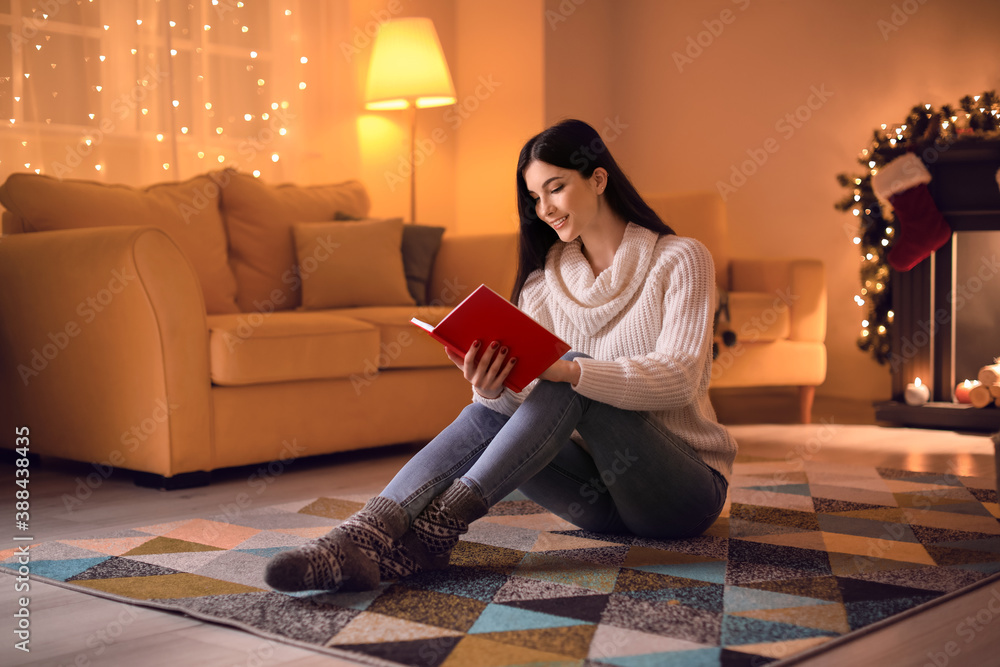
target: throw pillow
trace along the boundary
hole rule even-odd
[[[404,224],[401,250],[408,289],[416,304],[421,306],[428,305],[431,301],[429,292],[432,269],[446,228],[442,227],[414,224]],[[339,212],[335,217],[336,220],[358,220],[358,219]]]
[[[292,227],[300,276],[302,283],[302,307],[306,309],[319,309],[361,306],[413,306],[415,301],[408,291],[401,253],[403,223],[399,218],[387,220],[365,220],[354,222],[295,223]]]
[[[402,240],[402,256],[408,289],[418,305],[428,305],[430,301],[429,289],[431,276],[436,256],[440,247],[445,228],[441,227],[418,225],[404,225]]]
[[[277,310],[293,309],[301,303],[299,284],[295,276],[295,248],[292,233],[292,224],[303,221],[332,221],[338,211],[357,217],[365,217],[369,209],[369,199],[364,187],[357,181],[323,185],[270,185],[253,176],[229,169],[219,173],[225,184],[221,191],[222,209],[229,239],[230,259],[238,286],[237,302],[243,312],[255,312],[265,307]]]

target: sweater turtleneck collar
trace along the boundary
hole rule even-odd
[[[593,335],[621,311],[642,287],[649,271],[655,245],[659,235],[655,232],[630,222],[627,226],[621,243],[616,251],[611,265],[596,277],[583,252],[582,242],[579,237],[567,243],[558,242],[551,247],[546,258],[545,279],[547,290],[561,309],[576,323],[584,335]]]

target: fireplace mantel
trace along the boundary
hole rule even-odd
[[[891,337],[892,401],[875,405],[877,420],[905,425],[959,430],[1000,431],[1000,409],[993,407],[979,409],[952,403],[952,378],[953,315],[947,297],[952,288],[953,251],[954,233],[950,241],[908,272],[891,271],[894,316]],[[955,144],[922,156],[933,177],[929,187],[935,202],[954,232],[1000,230],[1000,191],[996,178],[1000,163],[1000,141],[968,141]],[[903,403],[904,388],[916,377],[922,377],[932,387],[931,402],[918,408]],[[917,346],[913,342],[927,339],[925,344]],[[942,318],[942,309],[946,310],[947,316]],[[903,352],[904,342],[908,342],[907,349]]]

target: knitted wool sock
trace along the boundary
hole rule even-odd
[[[449,554],[435,556],[430,553],[427,548],[414,531],[409,530],[396,541],[392,550],[379,560],[379,573],[382,581],[396,580],[408,576],[427,571],[437,571],[447,567],[449,560]]]
[[[286,592],[308,590],[371,590],[380,583],[379,562],[392,551],[394,541],[406,531],[408,520],[404,509],[392,500],[377,496],[368,501],[363,508],[325,535],[293,550],[277,554],[268,563],[265,572],[265,581],[273,588]]]
[[[411,529],[433,559],[440,565],[442,558],[445,564],[460,536],[468,531],[469,524],[486,514],[488,507],[484,499],[474,490],[457,478],[448,489],[433,500],[413,521]]]

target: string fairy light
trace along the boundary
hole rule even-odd
[[[161,110],[162,94],[166,88],[153,92],[160,80],[140,79],[129,93],[110,92],[100,104],[90,96],[91,108],[77,108],[70,113],[76,115],[78,125],[91,129],[113,120],[115,129],[127,127],[114,117],[120,104],[132,114],[140,135],[161,144],[174,145],[173,159],[156,161],[163,171],[179,171],[185,161],[177,156],[176,142],[182,138],[188,155],[196,154],[199,160],[205,158],[206,149],[224,162],[224,154],[215,152],[219,147],[236,147],[246,131],[236,127],[256,127],[258,133],[249,137],[259,143],[272,144],[256,158],[249,158],[245,167],[258,178],[263,172],[249,161],[257,159],[275,164],[281,160],[281,150],[290,133],[283,114],[274,112],[290,109],[291,101],[281,98],[280,86],[286,86],[284,94],[297,90],[301,93],[309,89],[310,56],[300,53],[294,55],[298,69],[288,68],[290,75],[286,80],[280,70],[274,70],[278,88],[271,83],[271,78],[262,70],[249,81],[256,95],[246,89],[243,98],[212,101],[213,90],[196,88],[197,84],[211,83],[206,71],[191,73],[189,90],[181,89],[165,99],[170,115],[165,124]],[[98,23],[95,29],[110,37],[95,41],[97,47],[82,56],[83,63],[97,63],[108,65],[110,69],[84,70],[89,91],[103,95],[108,75],[120,76],[125,62],[118,54],[124,55],[125,48],[135,58],[128,67],[144,68],[147,60],[151,62],[145,71],[152,75],[156,66],[168,69],[173,82],[178,81],[169,62],[157,66],[156,61],[168,55],[168,60],[184,55],[207,55],[210,60],[198,59],[193,62],[204,64],[224,54],[229,57],[225,43],[220,41],[228,29],[235,30],[243,40],[259,39],[265,34],[279,35],[287,32],[257,30],[256,21],[266,20],[266,14],[248,14],[247,3],[235,2],[237,13],[230,26],[211,21],[194,21],[195,28],[189,30],[190,20],[168,20],[162,23],[132,16],[127,22],[135,21],[135,26],[123,32],[115,21]],[[67,123],[54,113],[52,117],[27,122],[20,118],[22,95],[16,93],[8,128],[25,126],[27,130],[37,129],[39,123],[63,127]],[[251,42],[244,45],[246,69],[250,73],[262,59],[270,63],[274,55],[271,45]],[[40,173],[47,168],[39,159],[32,160],[41,146],[23,140],[19,150],[24,151],[24,168]],[[30,95],[36,80],[43,82],[45,78],[31,68],[29,59],[19,62],[25,90]],[[46,71],[78,68],[77,64],[61,55],[46,62]],[[107,164],[98,151],[94,151],[86,165],[103,174],[107,172]],[[181,40],[172,44],[167,36],[166,49],[153,47],[157,38],[172,34],[175,29]],[[85,20],[38,12],[47,21],[81,22]],[[33,45],[37,53],[47,49],[51,35],[41,35]],[[187,16],[198,17],[198,3],[192,1],[187,4]],[[90,149],[101,147],[101,142],[88,137],[83,144]],[[50,91],[60,104],[60,111],[74,105],[62,105],[59,91]],[[102,119],[100,109],[107,109],[110,101],[112,113]],[[174,110],[187,108],[187,115],[175,117]],[[199,103],[204,105],[204,111],[190,115]],[[292,8],[282,9],[285,18],[292,16]],[[248,125],[234,125],[241,116]],[[197,117],[202,114],[209,121],[203,124]],[[107,41],[113,34],[115,43]],[[20,94],[20,85],[13,91]],[[219,0],[211,2],[218,7]]]

